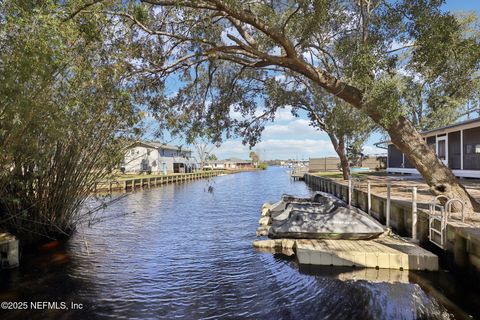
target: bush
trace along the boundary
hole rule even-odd
[[[258,167],[258,168],[262,170],[266,170],[268,168],[268,164],[264,162],[263,162],[259,164]]]
[[[0,3],[1,16],[0,23],[0,59],[2,66],[0,86],[2,101],[0,105],[0,144],[2,148],[0,155],[0,229],[5,229],[20,237],[23,243],[36,242],[44,238],[51,239],[70,235],[78,223],[95,219],[91,211],[82,211],[83,204],[93,193],[98,182],[106,177],[122,163],[126,143],[125,138],[133,137],[135,125],[141,116],[132,103],[132,99],[121,77],[126,66],[119,64],[113,59],[103,59],[109,50],[115,50],[115,45],[104,46],[104,38],[112,38],[102,19],[92,22],[87,26],[75,19],[62,21],[63,13],[48,1],[33,10],[14,5],[13,0]]]

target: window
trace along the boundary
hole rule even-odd
[[[152,163],[152,167],[156,167],[157,166],[157,162],[155,159]]]
[[[467,144],[466,147],[466,154],[480,154],[480,144]]]
[[[445,160],[446,158],[446,145],[445,140],[440,140],[436,143],[438,143],[438,156],[441,160]]]

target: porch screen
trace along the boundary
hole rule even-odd
[[[391,168],[402,168],[403,162],[403,155],[393,144],[389,144],[391,145],[388,145],[388,167]]]
[[[453,169],[461,169],[461,154],[460,135],[460,131],[456,131],[458,132],[452,132],[448,134],[448,163],[450,168]]]

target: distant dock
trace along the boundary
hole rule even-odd
[[[308,168],[306,167],[297,167],[299,168],[294,168],[290,173],[290,177],[294,179],[295,180],[304,180],[304,177],[307,172],[308,174]]]
[[[123,179],[98,182],[95,187],[95,191],[100,193],[118,191],[132,191],[140,189],[155,187],[171,183],[180,183],[202,179],[206,179],[229,173],[235,173],[239,171],[212,170],[210,171],[205,171],[190,173],[183,173],[154,176],[145,175],[145,177],[136,177],[129,179]]]

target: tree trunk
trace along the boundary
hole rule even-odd
[[[388,113],[388,110],[378,110],[374,108],[365,108],[363,102],[363,93],[357,88],[340,81],[326,72],[316,69],[299,59],[292,59],[283,65],[294,71],[303,74],[328,92],[338,97],[358,109],[363,111],[377,124],[383,128],[389,133],[392,143],[401,151],[402,151],[412,164],[419,172],[430,187],[431,192],[435,195],[443,194],[451,198],[457,198],[465,202],[465,212],[480,211],[480,204],[472,197],[468,193],[449,168],[445,166],[435,153],[427,144],[416,130],[405,117],[400,116],[396,119],[387,121],[385,125],[385,117]],[[457,202],[453,206],[453,211],[459,211],[460,207]]]
[[[348,180],[350,175],[350,167],[348,159],[346,153],[344,137],[342,136],[337,139],[337,138],[334,134],[328,133],[329,136],[333,146],[340,159],[342,174],[344,180]]]
[[[473,210],[480,211],[480,204],[471,196],[467,193],[466,189],[462,186],[449,168],[439,159],[435,153],[426,143],[421,136],[405,117],[400,117],[384,129],[388,131],[392,142],[399,150],[403,152],[408,159],[424,178],[430,187],[430,191],[435,195],[443,194],[450,198],[457,198],[465,202],[465,208],[467,212]],[[453,207],[454,211],[458,212],[461,207],[456,202]]]

